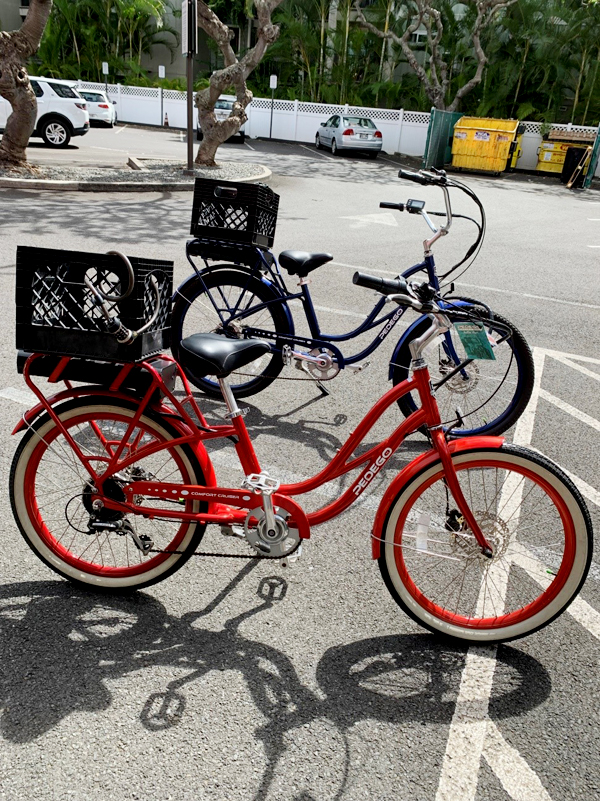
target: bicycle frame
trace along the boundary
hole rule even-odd
[[[242,415],[233,416],[230,424],[210,426],[200,410],[185,376],[177,364],[176,368],[184,387],[184,399],[178,399],[149,360],[136,366],[147,371],[153,379],[133,415],[121,440],[108,442],[95,422],[90,423],[106,452],[106,456],[87,456],[60,420],[53,407],[58,402],[72,397],[93,396],[122,397],[132,401],[132,395],[118,391],[123,379],[120,374],[107,392],[98,391],[97,387],[74,388],[66,381],[67,390],[47,399],[32,379],[31,368],[38,355],[34,354],[27,360],[23,373],[25,381],[41,402],[26,414],[13,433],[31,425],[33,419],[43,410],[49,414],[88,473],[96,490],[90,500],[101,500],[105,507],[125,514],[132,513],[154,518],[226,525],[241,524],[246,520],[248,511],[260,507],[260,496],[246,489],[218,487],[212,465],[203,445],[205,439],[232,438],[245,475],[262,472]],[[452,461],[453,452],[475,447],[500,448],[505,439],[498,437],[474,437],[447,442],[443,433],[438,405],[432,392],[428,368],[423,364],[411,377],[385,393],[373,406],[329,464],[315,476],[299,483],[282,485],[272,496],[273,504],[290,513],[289,525],[298,529],[301,539],[310,537],[310,527],[328,521],[344,511],[361,496],[407,436],[424,425],[429,427],[433,448],[406,466],[394,483],[415,473],[439,459],[443,466],[448,489],[483,550],[489,547],[460,489]],[[210,484],[204,486],[137,480],[128,483],[122,488],[127,501],[117,501],[103,495],[102,490],[105,481],[136,462],[161,450],[184,444],[190,444],[198,456]],[[360,456],[351,457],[367,434],[387,409],[405,394],[417,390],[423,405],[399,425],[389,436]],[[365,465],[358,476],[337,500],[307,515],[291,497],[311,491],[361,466]],[[129,441],[147,407],[164,414],[179,433],[176,437],[139,448],[142,432]],[[138,503],[135,497],[140,495],[184,501],[185,506],[158,508]],[[57,382],[70,359],[65,356],[50,377],[51,382]],[[207,502],[208,510],[190,511],[189,502]],[[125,365],[120,373],[128,373],[132,365]],[[162,355],[161,360],[176,364],[171,358]],[[374,557],[379,553],[375,540],[373,546]],[[156,402],[157,390],[165,400]],[[102,462],[103,473],[93,466]]]
[[[252,314],[274,304],[286,305],[293,300],[300,300],[311,336],[305,337],[294,334],[276,334],[272,331],[249,327],[245,328],[245,336],[265,339],[273,343],[272,348],[276,351],[275,340],[284,345],[300,345],[311,349],[326,348],[332,350],[340,368],[358,363],[369,357],[384,341],[407,310],[400,306],[380,316],[387,300],[382,296],[375,304],[365,320],[356,328],[340,335],[330,334],[322,331],[307,283],[301,282],[299,292],[293,293],[288,290],[274,255],[270,253],[271,259],[267,259],[259,248],[249,249],[255,259],[248,257],[245,263],[249,268],[248,281],[260,275],[263,281],[274,287],[280,296],[264,303],[253,304],[251,308]],[[433,254],[429,253],[423,261],[402,272],[402,277],[408,279],[421,272],[426,273],[428,283],[438,291],[440,287]],[[336,345],[350,340],[378,327],[382,326],[374,339],[362,351],[350,356],[345,356]],[[199,270],[188,254],[188,259],[208,295],[216,313],[223,323],[242,320],[251,312],[235,307],[231,315],[225,319],[203,281],[204,270]],[[461,361],[455,350],[450,334],[446,334],[444,345],[448,356],[457,364]],[[205,258],[206,271],[219,270],[219,265],[211,266]],[[178,288],[173,298],[180,292],[187,279]]]

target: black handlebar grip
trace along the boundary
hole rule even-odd
[[[379,203],[379,208],[385,208],[394,209],[402,212],[405,208],[405,204],[401,203],[386,202],[384,201]]]
[[[419,173],[408,171],[401,169],[398,174],[399,177],[404,179],[409,180],[422,185],[429,185],[433,182],[429,178]]]
[[[407,283],[404,278],[390,279],[386,279],[358,272],[353,275],[353,284],[375,290],[385,295],[396,294],[407,294],[408,290]]]

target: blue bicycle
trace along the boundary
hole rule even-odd
[[[229,377],[235,397],[248,397],[268,387],[287,366],[296,368],[326,392],[323,382],[332,379],[345,367],[359,372],[367,366],[366,360],[389,335],[406,310],[397,306],[387,311],[386,295],[381,295],[364,321],[356,328],[339,336],[323,332],[310,294],[308,275],[334,258],[331,254],[285,251],[279,255],[279,264],[271,251],[262,247],[195,237],[187,243],[186,254],[195,272],[175,292],[172,316],[172,350],[177,358],[180,340],[197,332],[216,332],[232,338],[259,338],[271,342],[271,351]],[[455,326],[437,344],[437,360],[430,352],[429,361],[444,425],[456,436],[502,433],[514,424],[526,406],[533,388],[534,368],[530,347],[513,324],[477,300],[446,294],[443,306],[453,323],[474,321],[483,333],[488,352],[485,361],[473,357]],[[479,251],[485,232],[485,212],[477,196],[466,185],[447,178],[444,172],[414,172],[400,171],[399,176],[423,185],[439,185],[444,197],[445,212],[426,213],[424,201],[411,199],[404,203],[380,202],[380,207],[421,216],[432,231],[432,237],[424,242],[424,260],[401,273],[407,279],[424,272],[430,285],[437,291],[446,286],[451,294],[454,286],[447,281],[462,267],[466,270]],[[480,221],[457,214],[477,225],[478,236],[463,258],[442,276],[437,275],[432,248],[434,243],[449,232],[453,219],[449,188],[459,188],[478,205]],[[408,378],[411,358],[408,344],[430,325],[426,316],[420,317],[404,332],[395,347],[389,366],[389,377],[395,385]],[[342,353],[342,344],[376,328],[375,338],[364,348],[351,356]],[[303,309],[310,336],[297,335],[291,305],[295,301]],[[219,384],[213,375],[198,380],[188,377],[201,391],[219,398]],[[399,401],[401,411],[408,417],[418,406],[410,394]],[[288,290],[280,268],[298,279],[299,292]],[[436,227],[431,216],[444,216],[444,224]],[[192,258],[199,257],[205,262],[201,270]]]

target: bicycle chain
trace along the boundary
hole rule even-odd
[[[247,554],[249,555],[237,554],[214,553],[210,552],[200,552],[196,551],[190,556],[207,557],[236,558],[243,559],[267,560],[273,561],[274,557],[267,557],[259,555]],[[151,549],[146,553],[161,554],[159,553],[184,555],[185,551],[161,549]]]

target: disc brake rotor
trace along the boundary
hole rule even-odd
[[[480,373],[479,368],[475,362],[471,362],[444,384],[451,392],[459,394],[467,394],[475,389],[479,382]],[[446,360],[441,360],[439,366],[439,372],[442,377],[455,368],[454,362]]]

